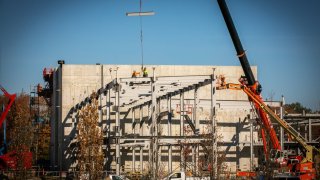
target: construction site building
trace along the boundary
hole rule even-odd
[[[239,78],[243,73],[241,66],[196,66],[174,65],[146,65],[150,77],[135,77],[131,77],[132,71],[141,71],[141,65],[72,65],[62,63],[53,71],[53,85],[50,156],[51,166],[58,170],[74,170],[77,164],[77,150],[76,143],[78,116],[78,110],[90,101],[91,92],[97,92],[99,96],[99,123],[105,139],[103,147],[105,152],[104,170],[120,174],[126,172],[144,172],[151,169],[168,173],[174,171],[196,169],[205,159],[206,146],[212,153],[211,161],[206,164],[214,168],[218,166],[225,171],[234,172],[238,169],[244,170],[252,170],[259,165],[258,159],[263,155],[262,143],[258,133],[258,126],[256,122],[256,116],[246,94],[241,91],[231,90],[216,90],[219,77],[224,76],[227,82],[237,83]],[[266,102],[280,112],[281,102]],[[252,70],[257,79],[257,67],[253,66]],[[217,158],[222,158],[221,154],[225,155],[222,164],[218,162]],[[206,134],[212,135],[206,139],[202,137]]]

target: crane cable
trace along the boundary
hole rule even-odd
[[[144,62],[144,58],[143,43],[143,33],[142,22],[142,18],[141,14],[139,15],[140,17],[140,38],[141,54],[141,70],[143,70]],[[140,0],[140,13],[142,12],[142,0]]]

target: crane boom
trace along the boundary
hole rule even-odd
[[[261,96],[260,95],[261,90],[259,88],[252,71],[248,60],[245,51],[242,46],[241,42],[229,11],[226,3],[225,0],[218,0],[218,3],[224,19],[233,42],[235,48],[237,52],[237,55],[241,64],[242,68],[244,72],[247,83],[246,84],[256,96],[262,100]],[[266,129],[268,134],[270,135],[272,144],[274,149],[281,150],[281,147],[277,136],[275,131],[272,126],[272,125],[265,112],[261,110],[257,104],[255,104],[256,110],[260,117],[262,123]],[[266,157],[268,157],[268,151],[267,153],[265,149]]]
[[[278,117],[266,104],[255,96],[250,89],[244,86],[242,86],[243,90],[250,98],[253,101],[257,104],[273,119],[282,127],[283,127],[285,131],[295,139],[306,151],[306,157],[304,160],[304,162],[313,162],[313,150],[315,150],[320,153],[320,150],[313,146],[306,144],[307,140],[306,140],[292,127],[285,121]]]
[[[247,79],[248,83],[249,86],[253,86],[256,82],[255,78],[252,71],[248,60],[246,54],[239,37],[237,31],[235,27],[231,16],[227,6],[225,0],[218,0],[218,3],[224,19],[228,29],[230,35],[232,39],[234,45],[237,52],[237,55],[241,64],[243,70]]]

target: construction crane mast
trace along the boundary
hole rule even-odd
[[[269,118],[269,117],[273,120],[285,130],[295,141],[299,143],[305,152],[305,156],[294,169],[298,171],[298,174],[294,174],[301,179],[314,179],[316,170],[313,168],[314,152],[320,155],[320,150],[313,146],[307,144],[307,142],[296,130],[283,120],[276,115],[264,102],[260,94],[262,89],[258,81],[256,81],[251,69],[251,68],[244,49],[243,48],[239,37],[235,27],[226,3],[225,0],[217,0],[224,19],[235,48],[245,76],[240,78],[240,84],[229,84],[223,83],[224,85],[219,89],[228,89],[243,90],[247,94],[249,99],[254,105],[257,112],[259,116],[263,127],[261,132],[263,140],[265,154],[268,155],[266,140],[263,128],[265,129],[269,135],[274,149],[282,153],[280,144],[278,138]],[[293,169],[290,169],[291,172]]]

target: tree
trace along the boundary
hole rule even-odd
[[[313,111],[309,108],[305,107],[299,102],[297,102],[293,103],[284,105],[285,111],[285,112],[289,114],[292,113],[303,113],[304,110],[306,114],[307,113],[311,113]]]
[[[30,110],[32,121],[32,122],[34,129],[34,135],[32,147],[33,155],[34,162],[41,167],[48,168],[49,164],[49,156],[50,138],[50,134],[51,130],[50,125],[50,118],[51,110],[50,106],[46,103],[46,99],[44,97],[34,96],[31,95],[30,104]]]
[[[12,106],[10,115],[7,118],[9,125],[7,133],[10,144],[8,148],[8,152],[15,152],[16,166],[17,174],[16,178],[20,179],[24,179],[26,171],[25,171],[27,167],[31,168],[32,162],[32,156],[30,152],[30,148],[32,143],[32,139],[33,131],[30,115],[29,104],[29,96],[22,93],[16,99],[13,106]]]
[[[98,121],[99,117],[98,112],[98,102],[95,97],[98,95],[92,93],[91,98],[92,102],[88,105],[82,108],[79,113],[79,123],[77,127],[78,132],[77,141],[78,139],[79,150],[77,158],[78,160],[78,166],[80,173],[80,179],[99,179],[102,177],[103,165],[103,153],[102,148],[103,140],[102,131],[99,127]]]

